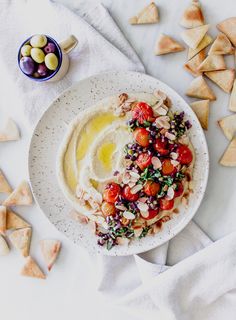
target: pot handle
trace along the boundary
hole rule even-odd
[[[70,35],[68,38],[60,42],[59,44],[63,52],[67,54],[71,51],[77,46],[78,42],[77,38],[73,35]]]

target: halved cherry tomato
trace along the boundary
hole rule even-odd
[[[166,141],[162,141],[159,137],[155,142],[154,144],[154,148],[160,155],[164,155],[163,156],[168,154],[169,152],[168,147],[168,143]]]
[[[116,211],[114,204],[106,202],[107,201],[103,201],[102,206],[101,204],[101,209],[104,216],[110,216],[115,215]]]
[[[149,144],[149,132],[144,128],[136,128],[134,132],[133,133],[134,138],[138,144],[142,146],[143,147],[147,147]]]
[[[162,163],[162,171],[163,175],[170,175],[176,172],[177,171],[175,166],[172,164],[170,159],[165,159]]]
[[[132,111],[132,118],[138,120],[139,123],[142,124],[146,121],[152,121],[154,120],[153,111],[152,107],[147,104],[148,103],[142,102],[138,102],[134,107]]]
[[[190,150],[188,146],[184,145],[180,145],[177,149],[176,154],[177,152],[178,156],[177,160],[182,164],[183,164],[187,165],[191,163],[193,159],[193,155],[191,150]]]
[[[150,209],[148,212],[148,216],[145,218],[142,216],[143,219],[148,220],[155,218],[159,212],[159,209],[153,210],[155,209]]]
[[[107,184],[104,191],[103,196],[104,200],[109,203],[115,203],[118,198],[118,197],[121,192],[120,186],[116,183],[112,182],[108,184]]]
[[[184,190],[183,184],[180,182],[179,183],[178,181],[177,186],[174,192],[176,194],[173,196],[177,197],[181,196],[183,194]]]
[[[153,181],[148,180],[145,184],[144,187],[144,192],[149,196],[154,196],[159,192],[160,188],[160,184]]]
[[[149,166],[150,164],[151,166],[151,162],[152,156],[148,153],[140,153],[138,157],[136,161],[135,161],[137,165],[138,165],[141,170],[143,170]]]
[[[137,192],[136,194],[131,193],[131,189],[127,184],[122,191],[122,195],[126,200],[130,201],[134,201],[138,200],[139,196]]]
[[[163,199],[160,199],[160,209],[163,210],[171,210],[174,206],[174,202],[173,198],[172,200]]]

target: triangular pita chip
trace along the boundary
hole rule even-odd
[[[236,165],[236,136],[229,144],[227,148],[220,161],[220,164],[224,166],[235,167]]]
[[[235,112],[236,112],[236,80],[234,80],[233,89],[232,88],[229,104],[229,110]]]
[[[200,72],[211,71],[220,70],[224,70],[226,69],[226,65],[224,59],[222,55],[209,55],[201,64],[198,68],[198,69]]]
[[[153,2],[152,2],[142,10],[138,15],[133,17],[129,19],[129,23],[132,24],[150,24],[157,23],[159,19],[158,10],[158,9],[155,3]]]
[[[13,211],[8,209],[7,211],[7,215],[6,228],[8,230],[14,229],[19,229],[27,227],[30,227],[30,223],[29,225],[24,219],[19,216],[14,212]]]
[[[3,193],[11,193],[12,191],[12,189],[6,178],[1,170],[0,171],[0,192]]]
[[[171,53],[179,52],[185,50],[185,49],[181,44],[171,37],[163,34],[161,34],[156,43],[155,50],[155,55],[161,55]]]
[[[21,275],[36,278],[45,279],[46,277],[45,275],[37,264],[30,255],[26,258],[26,262],[22,270],[21,271]]]
[[[0,142],[4,142],[9,141],[19,140],[20,136],[19,130],[16,124],[13,120],[9,118],[5,126],[1,131],[0,129]]]
[[[190,86],[187,91],[186,94],[188,96],[197,98],[202,99],[216,100],[216,98],[213,92],[206,82],[202,76],[199,76],[191,82]]]
[[[200,122],[203,129],[207,130],[208,128],[209,109],[209,100],[200,100],[202,101],[197,101],[190,104],[191,107],[197,116]]]
[[[189,5],[184,12],[180,22],[180,25],[186,28],[192,28],[204,25],[204,17],[201,8],[200,3],[197,1],[193,1],[192,4]]]
[[[6,225],[7,211],[5,206],[0,206],[0,233],[5,234],[6,229]]]
[[[215,55],[219,55],[232,54],[234,53],[234,49],[231,43],[225,34],[224,34],[220,32],[215,40],[212,45],[208,53],[208,55],[214,54]]]
[[[206,34],[196,49],[189,48],[188,55],[188,60],[190,60],[192,58],[202,50],[207,47],[211,42],[212,44],[213,39],[207,34]]]
[[[29,255],[29,251],[31,240],[32,230],[30,227],[26,227],[28,228],[19,229],[12,232],[9,236],[10,239],[15,248],[19,250],[24,257],[26,257]]]
[[[227,36],[232,43],[233,43],[234,47],[236,47],[236,17],[232,17],[225,20],[218,24],[217,23],[217,28]]]
[[[227,139],[231,141],[234,136],[236,132],[236,114],[235,114],[223,118],[218,121],[219,125],[221,128],[223,132]]]
[[[205,72],[205,75],[215,83],[224,91],[227,93],[230,93],[234,82],[235,75],[235,71],[233,69],[229,69],[227,70],[217,71]]]
[[[195,49],[196,49],[204,37],[207,32],[209,28],[209,25],[205,25],[194,28],[186,30],[182,32],[181,36],[184,41],[190,48]]]
[[[206,54],[204,48],[203,50],[199,52],[199,53],[186,63],[185,62],[184,68],[194,76],[196,77],[202,74],[203,73],[198,70],[199,65],[204,61]]]
[[[8,245],[5,239],[0,234],[0,256],[3,256],[8,254],[10,250],[9,249]]]
[[[3,203],[6,206],[26,205],[28,205],[32,204],[32,194],[29,186],[27,182],[25,181],[23,181],[8,197]]]
[[[48,269],[50,271],[55,262],[60,251],[61,245],[60,241],[56,240],[49,239],[45,239],[40,241],[40,245],[41,251]]]

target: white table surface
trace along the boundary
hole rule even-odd
[[[20,208],[16,210],[33,225],[33,235],[31,251],[38,262],[42,265],[38,242],[42,238],[56,238],[62,241],[63,249],[56,265],[45,282],[21,277],[19,273],[24,261],[15,250],[11,250],[9,257],[0,257],[0,304],[1,316],[7,320],[22,319],[26,320],[53,319],[57,320],[82,318],[91,319],[120,319],[124,314],[108,306],[87,279],[93,276],[94,270],[86,270],[84,262],[88,257],[86,252],[74,245],[54,228],[40,210],[35,205],[29,208]],[[182,29],[178,24],[182,12],[189,0],[158,1],[160,12],[160,23],[156,25],[144,26],[130,26],[126,20],[149,2],[145,0],[102,0],[125,35],[139,55],[145,66],[148,73],[167,83],[183,96],[192,78],[182,67],[186,57],[186,52],[160,57],[153,56],[153,48],[157,35],[162,32],[172,35],[180,40],[180,33]],[[215,122],[229,113],[227,109],[229,96],[211,83],[213,89],[218,97],[217,101],[211,104],[209,129],[206,135],[209,147],[211,161],[209,181],[205,197],[195,219],[204,230],[214,239],[218,239],[236,229],[236,172],[234,168],[223,168],[218,164],[218,160],[228,143]],[[18,123],[21,129],[22,139],[18,142],[0,144],[0,165],[14,186],[27,177],[27,152],[30,139],[30,133],[23,125],[23,121],[20,111],[15,104],[8,109],[1,107],[0,114],[0,126],[7,115],[12,116]],[[235,0],[227,0],[223,2],[218,0],[204,0],[204,10],[207,22],[211,24],[210,34],[214,36],[217,34],[215,24],[223,19],[232,15],[236,8]],[[59,0],[72,8],[79,4],[77,0]],[[233,59],[229,57],[227,61],[230,67],[234,65]],[[9,92],[9,99],[5,104],[10,105],[11,94]],[[4,106],[3,100],[0,106]]]

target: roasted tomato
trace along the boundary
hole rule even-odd
[[[143,170],[149,166],[150,164],[151,166],[151,162],[152,156],[148,153],[140,153],[138,157],[136,161],[135,161],[138,166],[141,170]]]
[[[153,121],[154,119],[153,111],[152,107],[147,104],[148,103],[142,102],[138,102],[134,107],[132,111],[132,118],[138,120],[139,123],[142,124],[146,121]]]
[[[169,210],[173,209],[174,205],[174,201],[173,199],[171,200],[164,199],[160,199],[160,209],[163,210]]]
[[[103,198],[106,202],[111,203],[115,203],[119,196],[121,192],[120,186],[117,184],[113,182],[108,184],[107,184],[104,191],[103,196]]]
[[[133,133],[134,138],[139,145],[143,147],[147,147],[149,144],[149,132],[144,128],[136,128],[134,132]]]
[[[159,209],[153,210],[155,209],[150,209],[148,212],[148,216],[145,218],[142,219],[149,220],[155,218],[159,212]]]
[[[148,180],[145,184],[144,187],[144,192],[149,196],[155,196],[160,190],[160,184],[153,181]]]
[[[104,216],[108,216],[115,215],[116,211],[114,204],[106,202],[107,201],[103,201],[102,206],[101,204],[101,209]]]
[[[129,201],[134,201],[138,200],[139,196],[136,192],[136,194],[131,193],[131,189],[127,184],[122,191],[122,194],[123,198],[124,198]]]
[[[158,140],[157,138],[154,144],[154,148],[160,155],[164,156],[168,154],[169,152],[168,147],[168,143],[166,141],[162,141],[159,137]]]
[[[165,159],[164,161],[163,159],[162,166],[162,171],[163,175],[170,175],[176,172],[177,171],[176,167],[172,164],[170,159]]]
[[[193,158],[193,156],[192,152],[189,148],[188,146],[184,145],[180,145],[177,149],[176,154],[177,152],[178,156],[177,160],[182,164],[188,165],[192,162]]]
[[[184,191],[184,188],[182,183],[180,181],[179,183],[178,181],[177,186],[174,192],[175,193],[175,197],[178,197],[182,195]]]

